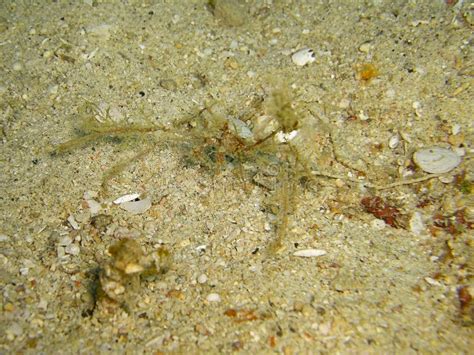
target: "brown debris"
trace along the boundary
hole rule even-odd
[[[375,216],[376,218],[384,220],[384,222],[392,227],[397,228],[402,227],[401,218],[401,213],[397,208],[390,205],[377,196],[369,196],[364,198],[360,201],[365,210]]]
[[[255,310],[244,309],[238,310],[232,308],[228,308],[224,313],[227,317],[234,318],[235,323],[258,320],[260,318],[255,312]]]

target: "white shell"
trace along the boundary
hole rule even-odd
[[[461,159],[456,153],[449,149],[438,147],[431,147],[418,150],[414,153],[413,158],[415,164],[419,166],[423,171],[434,174],[445,173],[450,171],[457,167],[460,163]]]
[[[150,208],[152,204],[152,200],[151,197],[148,197],[138,201],[133,201],[125,202],[120,204],[120,207],[130,213],[135,214],[141,214],[145,212]]]
[[[139,198],[140,194],[136,193],[132,193],[134,194],[130,194],[124,195],[120,197],[113,201],[114,204],[123,204],[121,203],[132,201],[138,198]]]
[[[311,63],[315,61],[315,54],[313,50],[309,48],[303,48],[299,50],[292,54],[291,58],[294,64],[295,64],[299,66],[303,66],[309,63]]]
[[[395,149],[399,144],[400,140],[399,138],[400,138],[398,134],[397,134],[390,137],[388,144],[391,149]]]
[[[306,250],[301,250],[297,251],[293,254],[294,256],[303,257],[316,257],[325,255],[327,253],[325,250],[315,249],[304,249]]]

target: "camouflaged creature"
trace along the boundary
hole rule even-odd
[[[101,270],[99,276],[100,284],[100,288],[107,298],[122,304],[127,303],[127,295],[131,292],[137,290],[140,285],[140,277],[146,277],[156,275],[167,271],[171,261],[170,253],[166,249],[161,248],[156,251],[146,255],[138,242],[132,239],[122,239],[109,247],[108,252],[112,259]]]

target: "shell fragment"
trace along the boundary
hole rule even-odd
[[[293,253],[294,256],[303,257],[316,257],[325,255],[327,253],[325,250],[317,249],[303,249],[305,250],[300,250]]]
[[[124,195],[120,197],[113,201],[114,204],[121,204],[127,202],[133,201],[139,198],[140,194],[136,193],[134,193],[130,194]]]
[[[135,201],[131,201],[125,202],[120,204],[120,207],[130,213],[135,214],[141,214],[145,212],[150,208],[152,204],[152,200],[150,196],[141,200]]]
[[[299,66],[303,66],[310,63],[314,62],[316,58],[315,59],[315,54],[313,50],[309,48],[303,48],[299,50],[292,54],[291,58],[294,64],[298,65]]]
[[[454,169],[460,164],[461,160],[460,156],[456,154],[456,153],[449,149],[438,147],[430,147],[421,149],[415,152],[413,156],[413,160],[417,166],[419,166],[423,171],[434,174],[446,173]]]

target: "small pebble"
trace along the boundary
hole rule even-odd
[[[260,273],[262,270],[262,266],[261,264],[257,264],[255,265],[251,265],[249,268],[250,271],[256,273]]]
[[[47,310],[48,302],[47,300],[43,299],[41,299],[37,306],[40,309],[44,311]]]
[[[272,230],[272,228],[269,222],[265,222],[264,225],[264,229],[267,233],[268,232]]]
[[[56,95],[57,94],[59,90],[59,86],[57,85],[50,85],[52,86],[48,87],[48,92],[53,95]]]
[[[411,217],[409,223],[409,225],[410,231],[416,235],[421,235],[425,230],[425,225],[423,221],[422,216],[420,212],[414,212]]]
[[[53,57],[54,53],[54,52],[50,50],[46,50],[43,54],[43,56],[42,54],[43,58],[48,59],[52,57]]]
[[[363,110],[360,110],[358,116],[358,118],[362,121],[366,121],[370,118],[369,117]]]
[[[17,62],[13,64],[13,70],[18,71],[22,70],[23,69],[23,65],[21,63]]]
[[[220,302],[221,300],[221,298],[219,294],[215,293],[213,293],[209,294],[206,298],[206,300],[209,302]]]
[[[349,108],[351,104],[351,100],[347,98],[343,98],[339,103],[339,105],[338,103],[339,108],[343,109],[347,109]]]
[[[101,204],[93,199],[88,199],[84,201],[87,203],[87,204],[92,215],[95,215],[99,213],[102,207]]]
[[[433,286],[441,286],[442,284],[436,280],[430,277],[425,277],[424,280],[429,284]]]
[[[80,254],[80,247],[78,245],[74,244],[71,244],[65,247],[65,251],[66,253],[71,255],[76,256]]]
[[[60,239],[58,244],[61,246],[67,246],[71,244],[72,243],[72,239],[68,236],[65,236]]]
[[[67,220],[71,226],[74,230],[79,230],[80,228],[79,224],[76,221],[74,216],[73,215],[69,215],[69,218],[68,216]]]
[[[109,115],[113,122],[120,122],[124,117],[124,115],[121,108],[117,105],[112,105],[109,110]]]
[[[320,324],[319,325],[319,332],[324,336],[328,335],[329,334],[331,330],[332,324],[329,320],[328,322]]]
[[[208,279],[207,276],[208,275],[202,274],[200,276],[199,274],[198,280],[197,278],[198,283],[202,284],[206,283]]]
[[[250,78],[255,78],[256,74],[256,72],[254,71],[249,70],[251,71],[247,71],[247,76]]]
[[[373,228],[377,230],[382,230],[386,227],[386,223],[381,219],[373,219],[371,223]]]
[[[461,131],[461,125],[458,124],[454,124],[452,127],[452,134],[455,135],[459,134]]]
[[[361,44],[359,47],[359,51],[363,53],[369,53],[370,49],[371,51],[372,45],[369,43],[368,42]]]
[[[21,336],[23,333],[23,329],[20,324],[19,324],[15,322],[10,325],[10,326],[5,332],[7,336],[7,339],[12,340],[16,337]]]
[[[448,176],[444,175],[438,178],[439,181],[445,184],[451,184],[454,180],[455,179],[454,176],[446,175]]]
[[[336,187],[341,188],[345,186],[345,182],[341,179],[336,179],[335,182]]]

